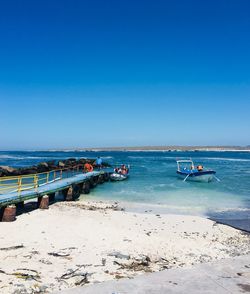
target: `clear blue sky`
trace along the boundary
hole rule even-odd
[[[152,1],[124,0],[119,1],[73,0],[9,0],[0,2],[0,89],[1,109],[0,122],[2,127],[0,149],[30,149],[113,146],[168,145],[250,145],[250,0],[200,0]]]

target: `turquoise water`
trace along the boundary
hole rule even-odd
[[[101,185],[94,189],[88,197],[92,199],[104,199],[147,204],[160,205],[166,208],[169,212],[194,214],[210,216],[216,216],[222,218],[235,218],[239,219],[249,217],[250,207],[250,152],[2,152],[0,154],[0,165],[8,165],[17,167],[24,166],[28,166],[43,161],[55,159],[57,160],[72,157],[89,157],[93,158],[100,156],[106,161],[113,165],[124,163],[131,165],[130,179],[122,182],[109,183]],[[191,157],[197,165],[199,163],[206,167],[216,170],[218,178],[220,178],[221,182],[214,181],[210,183],[184,182],[176,176],[176,158],[181,159],[188,159]]]

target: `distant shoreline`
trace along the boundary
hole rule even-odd
[[[80,147],[74,148],[62,148],[40,149],[26,149],[20,150],[16,149],[8,150],[0,150],[0,152],[116,152],[114,151],[121,152],[150,152],[183,152],[187,151],[192,152],[230,152],[250,152],[250,145],[246,146],[178,146],[172,145],[174,146],[137,146],[133,147],[129,146],[119,147],[92,147],[78,148]]]
[[[246,147],[240,146],[140,146],[136,147],[105,147],[87,148],[83,148],[61,149],[51,149],[46,151],[63,152],[82,152],[87,151],[92,152],[113,151],[133,151],[137,152],[144,151],[149,151],[153,152],[160,151],[168,152],[189,151],[196,152],[203,151],[228,152],[226,151],[245,152],[250,152],[250,146],[244,146]]]

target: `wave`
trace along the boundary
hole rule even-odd
[[[0,155],[0,159],[12,159],[19,160],[34,159],[48,159],[51,157],[42,157],[36,156],[38,157],[34,156],[28,156],[22,157],[24,156],[18,156],[4,155]]]
[[[215,157],[195,157],[194,159],[192,158],[194,161],[205,160],[223,161],[227,161],[244,162],[250,162],[250,159],[231,158]],[[169,159],[174,159],[172,160],[181,159],[179,160],[186,159],[190,159],[186,157],[181,157],[175,158],[170,156],[166,156],[162,158]]]
[[[232,208],[228,208],[218,209],[214,209],[214,212],[250,212],[250,208],[246,208],[240,207],[236,208],[238,207],[234,208],[236,207]]]
[[[154,159],[158,160],[162,160],[164,158],[168,158],[166,157],[150,156],[128,156],[128,158],[133,159],[139,159],[152,160],[156,160]],[[168,157],[171,158],[174,160],[176,159],[173,157]]]
[[[27,159],[51,159],[51,157],[38,157],[32,156],[28,156],[24,158]]]
[[[128,156],[128,158],[133,159],[144,159],[149,157],[141,156]]]
[[[187,159],[187,157],[179,157],[177,158],[169,156],[160,157],[156,156],[129,156],[126,158],[133,159],[142,159],[147,161],[150,160],[164,161],[164,159],[169,159],[167,160],[168,162],[171,161],[176,162],[177,159],[181,160],[183,159]],[[225,161],[242,162],[250,162],[250,159],[244,159],[230,158],[212,157],[211,158],[207,157],[202,157],[198,158],[195,158],[194,161],[210,160],[219,161]],[[109,156],[102,156],[103,159],[112,159],[115,157]]]
[[[0,159],[16,159],[20,157],[8,155],[0,155]]]
[[[214,157],[212,158],[206,157],[202,158],[199,158],[199,160],[209,160],[222,161],[226,161],[241,162],[250,162],[250,159],[242,159],[230,158],[226,158]]]
[[[0,155],[0,159],[16,159],[21,160],[26,158],[18,156],[4,155]]]

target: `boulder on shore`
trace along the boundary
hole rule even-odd
[[[65,167],[65,163],[61,161],[58,162],[58,167],[60,168],[64,168]]]
[[[22,168],[20,171],[20,175],[27,175],[34,174],[38,173],[38,168],[35,166],[31,166],[33,167]]]
[[[37,171],[38,173],[42,173],[48,171],[49,171],[49,166],[47,162],[43,162],[39,163],[37,167]]]
[[[9,166],[0,166],[0,175],[3,176],[10,176],[15,173],[16,169]]]

